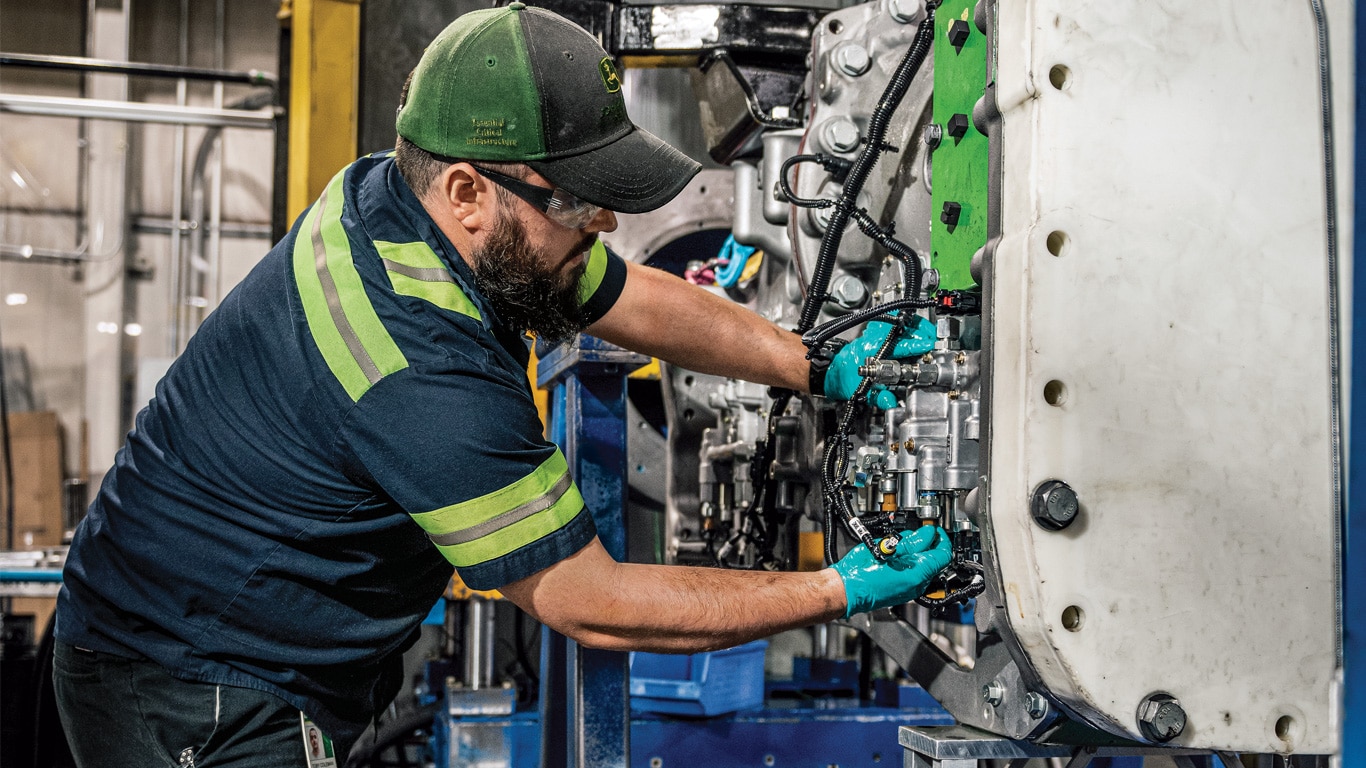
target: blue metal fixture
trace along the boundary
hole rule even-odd
[[[538,386],[552,386],[551,437],[564,451],[572,474],[596,524],[598,535],[608,553],[620,561],[625,560],[627,539],[624,515],[627,500],[626,407],[626,374],[649,362],[649,358],[582,334],[571,343],[543,353],[538,366]],[[543,629],[540,702],[543,731],[541,765],[545,768],[576,766],[625,767],[630,759],[627,680],[627,654],[583,648],[548,628]]]
[[[1366,243],[1362,239],[1366,229],[1366,139],[1362,132],[1366,122],[1366,90],[1362,76],[1366,71],[1366,14],[1356,13],[1355,132],[1353,238],[1352,335],[1351,366],[1354,373],[1349,384],[1350,418],[1347,451],[1349,459],[1346,520],[1344,525],[1342,554],[1344,694],[1342,768],[1366,768],[1366,539],[1366,436],[1366,353]]]

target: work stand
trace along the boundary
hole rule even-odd
[[[571,343],[543,353],[537,367],[537,385],[551,390],[550,438],[560,446],[606,550],[618,561],[626,560],[627,455],[626,450],[626,382],[628,373],[649,362],[649,358],[582,334]],[[584,648],[546,627],[542,637],[540,706],[543,729],[541,768],[569,768],[573,766],[624,768],[629,764],[628,654]]]

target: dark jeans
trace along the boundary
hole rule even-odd
[[[232,686],[187,682],[174,678],[156,663],[81,650],[59,641],[55,644],[54,683],[59,712],[74,756],[79,768],[151,768],[156,765],[177,768],[308,768],[299,710],[267,693]]]

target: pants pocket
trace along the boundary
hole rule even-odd
[[[72,683],[90,683],[100,679],[102,666],[96,662],[97,653],[81,650],[59,641],[54,644],[54,655],[53,659],[54,679],[60,676]]]
[[[133,705],[147,737],[151,742],[160,745],[172,765],[190,767],[194,766],[198,755],[213,736],[219,721],[220,689],[217,685],[183,681],[173,677],[156,664],[136,665],[130,670],[129,687]]]

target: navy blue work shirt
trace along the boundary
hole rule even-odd
[[[314,206],[208,318],[156,389],[155,399],[142,411],[72,543],[58,604],[57,638],[81,648],[155,661],[182,679],[265,690],[298,707],[338,740],[352,741],[399,688],[400,655],[416,641],[418,625],[456,571],[474,589],[492,589],[533,574],[578,551],[595,536],[594,526],[559,450],[544,439],[526,372],[530,352],[521,331],[500,326],[464,261],[434,224],[385,153],[360,159],[337,175]],[[605,314],[623,289],[626,265],[599,244],[590,255],[579,293],[591,320]]]

